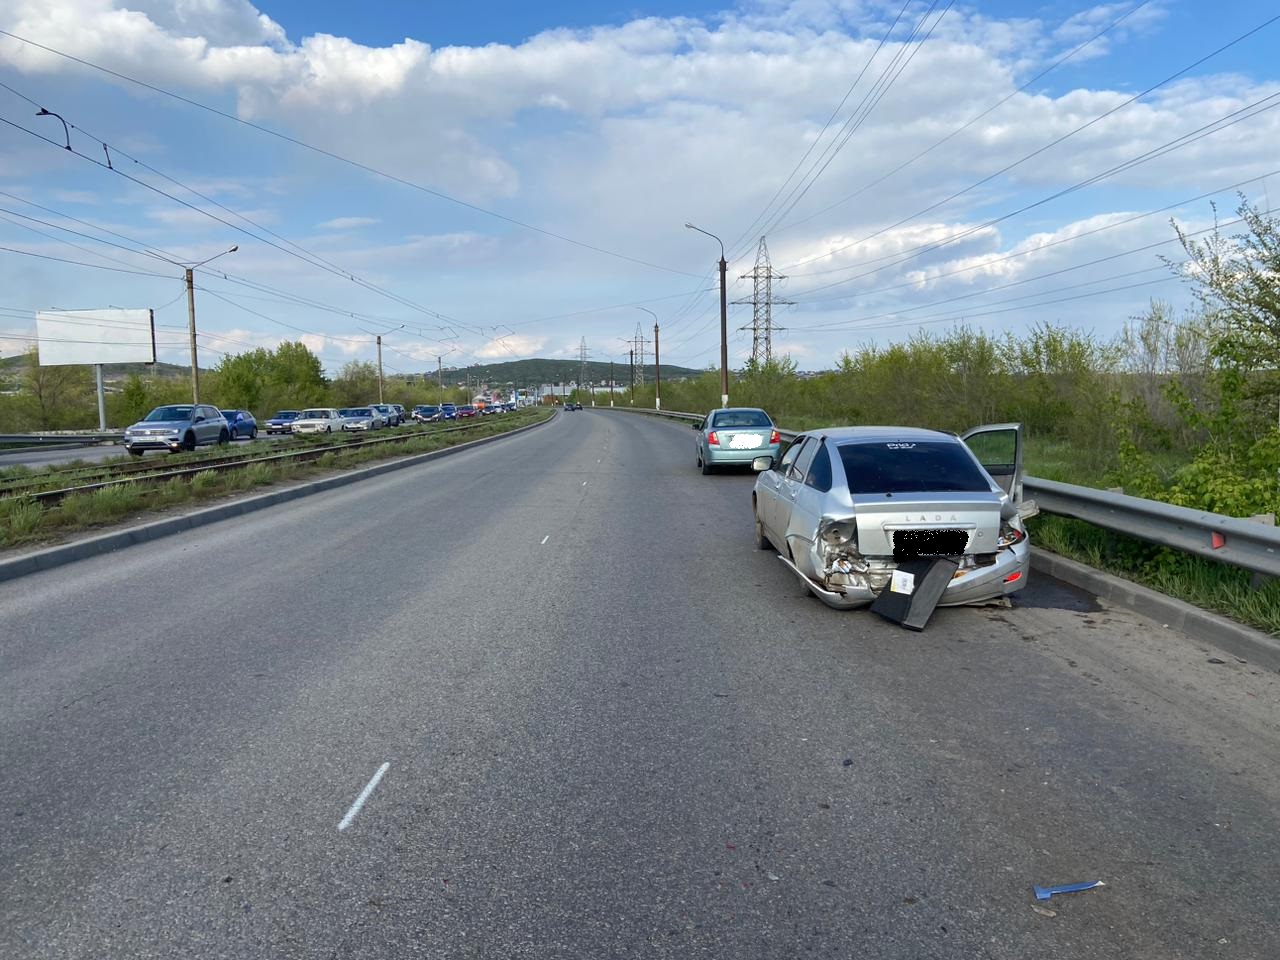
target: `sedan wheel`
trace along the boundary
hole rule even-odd
[[[229,438],[232,442],[238,439],[238,434],[237,429],[233,427],[230,432]]]
[[[700,458],[701,473],[704,475],[709,475],[713,472],[713,468],[707,460]]]
[[[225,430],[220,432],[217,443],[220,445],[225,445],[229,442],[230,438],[229,433]]]
[[[754,519],[755,541],[757,549],[764,550],[772,550],[772,545],[766,534],[757,512]]]
[[[255,440],[258,432],[256,428],[252,428],[249,437],[250,440]]]

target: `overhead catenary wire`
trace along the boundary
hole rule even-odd
[[[176,100],[363,171],[471,210],[554,239],[621,260],[658,270],[688,276],[697,276],[680,270],[650,262],[569,237],[468,202],[326,149],[234,115],[152,84],[0,28],[0,34],[55,55]]]
[[[813,257],[789,264],[782,268],[789,270],[829,257],[910,222],[986,184],[1119,112],[1158,89],[1165,86],[1201,65],[1256,34],[1280,19],[1279,13],[1255,26],[1113,107],[1048,142],[1031,152],[941,200],[937,201],[894,223],[858,240]]]

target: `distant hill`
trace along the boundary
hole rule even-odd
[[[585,367],[579,360],[531,358],[532,359],[476,364],[464,367],[445,367],[443,373],[446,382],[461,383],[468,378],[492,384],[508,384],[533,385],[545,383],[577,382],[580,376],[591,382],[601,383],[610,380],[610,363],[598,361],[587,361]],[[662,380],[674,380],[700,376],[705,370],[665,364],[661,364]],[[613,364],[613,378],[618,382],[627,382],[629,378],[629,363],[625,361]],[[643,369],[645,382],[652,382],[655,368],[653,364],[646,364]],[[435,379],[436,371],[427,369],[422,373],[430,379]]]

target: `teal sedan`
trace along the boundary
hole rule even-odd
[[[704,475],[712,473],[717,467],[726,466],[749,467],[756,457],[766,456],[777,458],[780,450],[781,439],[775,424],[764,410],[757,408],[724,408],[711,411],[702,422],[692,425],[696,433],[696,464]]]

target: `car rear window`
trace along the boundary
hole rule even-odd
[[[960,444],[942,441],[875,441],[842,444],[838,448],[851,494],[931,492],[981,492],[990,490],[990,482]]]
[[[762,411],[727,411],[716,413],[713,418],[712,426],[720,429],[762,427],[771,427],[772,423],[768,416]]]

